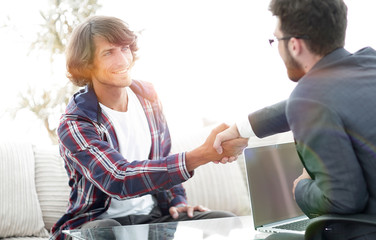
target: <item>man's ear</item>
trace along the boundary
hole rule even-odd
[[[297,57],[302,53],[303,47],[303,41],[301,39],[293,38],[295,37],[291,38],[289,42],[288,43],[288,47],[290,52],[292,56]]]

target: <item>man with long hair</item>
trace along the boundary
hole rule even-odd
[[[60,231],[81,228],[90,228],[184,220],[226,217],[234,215],[230,213],[221,211],[211,211],[201,206],[189,206],[181,183],[192,177],[195,168],[212,161],[217,161],[224,157],[239,154],[247,143],[247,139],[238,139],[227,143],[227,151],[220,156],[212,147],[215,135],[229,126],[223,124],[214,129],[204,144],[191,151],[170,155],[171,142],[166,120],[163,114],[160,102],[151,83],[132,80],[130,72],[136,59],[137,37],[122,20],[112,17],[96,16],[88,19],[76,27],[71,36],[66,52],[66,57],[68,76],[73,83],[84,88],[74,95],[61,119],[58,131],[60,153],[64,160],[71,190],[67,211],[52,228],[53,238],[60,239],[67,237]]]

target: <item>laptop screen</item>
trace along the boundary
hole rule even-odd
[[[251,201],[253,215],[255,227],[259,227],[263,225],[304,215],[294,200],[292,192],[293,182],[302,172],[303,166],[298,156],[294,143],[285,143],[276,145],[248,148],[244,149],[244,155]]]

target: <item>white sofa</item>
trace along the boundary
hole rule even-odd
[[[69,194],[68,179],[64,168],[63,161],[59,155],[57,146],[46,147],[36,146],[30,143],[21,142],[4,142],[0,144],[0,238],[13,239],[48,239],[50,230],[53,225],[65,211]],[[189,204],[193,205],[200,204],[208,207],[213,210],[227,210],[239,215],[247,215],[251,214],[243,160],[242,155],[237,162],[224,165],[210,163],[197,169],[193,178],[183,184],[186,188]],[[203,143],[210,130],[203,130],[188,136],[172,137],[173,147],[171,152],[187,151]],[[261,140],[253,139],[249,142],[253,145],[259,145],[272,144],[276,142],[281,142],[281,137]],[[290,135],[282,136],[283,141],[291,141]]]

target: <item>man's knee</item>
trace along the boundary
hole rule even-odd
[[[236,217],[236,215],[230,212],[224,211],[209,211],[203,212],[195,211],[194,214],[193,219],[206,219],[219,218],[232,217]]]
[[[96,220],[88,222],[81,226],[80,229],[88,229],[92,228],[107,227],[121,226],[121,224],[115,220],[113,219],[103,219],[99,220]]]
[[[85,231],[82,231],[82,236],[86,239],[89,235],[91,239],[100,239],[115,240],[116,238],[115,234],[114,233],[110,228],[105,231],[91,231],[87,229],[92,229],[104,227],[110,227],[121,226],[121,224],[115,220],[113,219],[103,219],[99,220],[94,220],[86,223],[79,228]]]

